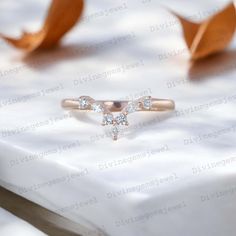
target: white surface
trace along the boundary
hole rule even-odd
[[[15,216],[1,208],[0,209],[0,235],[3,236],[16,235],[16,231],[18,236],[44,236],[45,234],[41,232],[29,224],[27,223]]]
[[[182,37],[180,28],[175,19],[160,6],[162,4],[199,19],[223,5],[226,1],[199,1],[194,3],[187,1],[164,1],[158,4],[153,1],[118,3],[103,1],[98,2],[88,1],[85,14],[84,22],[76,27],[63,42],[63,48],[50,54],[32,56],[21,60],[23,54],[2,43],[0,59],[1,71],[0,82],[0,125],[1,132],[0,155],[0,184],[29,199],[91,228],[85,235],[98,235],[99,228],[109,235],[116,236],[154,236],[158,235],[173,236],[186,235],[197,236],[201,235],[232,236],[236,234],[235,218],[236,210],[236,180],[235,176],[236,158],[235,147],[236,141],[236,110],[235,49],[230,51],[209,61],[191,67]],[[69,115],[60,108],[60,100],[66,97],[77,97],[81,95],[89,95],[98,99],[118,99],[127,97],[131,98],[148,94],[154,97],[175,99],[177,109],[176,113],[159,115],[153,114],[142,114],[130,117],[131,127],[119,141],[113,142],[110,137],[104,136],[104,129],[99,124],[101,117],[91,114],[90,119],[80,116]],[[36,3],[26,0],[24,4],[4,0],[1,6],[0,32],[17,34],[22,26],[35,30],[39,27],[46,4],[43,0]],[[8,17],[9,10],[17,22]]]

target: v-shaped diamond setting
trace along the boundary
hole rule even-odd
[[[95,100],[91,98],[86,96],[83,96],[79,98],[79,108],[82,109],[87,109],[89,108],[95,112],[99,113],[103,113],[103,117],[102,124],[104,126],[110,125],[112,126],[111,131],[112,136],[114,140],[117,140],[120,132],[120,126],[127,126],[129,125],[127,116],[132,113],[142,110],[150,110],[152,106],[152,100],[151,96],[146,96],[130,102],[127,104],[117,116],[114,115],[104,103],[95,101]]]

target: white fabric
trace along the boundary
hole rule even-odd
[[[17,235],[20,236],[41,236],[46,235],[27,223],[17,217],[13,215],[1,208],[0,209],[0,235],[3,236],[15,235],[17,231]]]
[[[1,136],[0,145],[0,184],[9,189],[41,205],[88,227],[90,235],[99,235],[100,229],[111,236],[154,236],[158,235],[173,236],[186,235],[197,236],[201,235],[232,236],[236,235],[235,216],[236,184],[235,180],[236,152],[235,143],[236,133],[235,110],[236,94],[235,49],[209,60],[193,66],[188,61],[189,56],[182,37],[179,23],[162,7],[165,5],[175,10],[199,20],[223,6],[226,1],[165,1],[157,3],[153,1],[116,2],[112,1],[88,1],[83,22],[74,29],[63,42],[63,47],[57,51],[21,58],[25,55],[1,42],[0,111]],[[89,95],[97,99],[107,99],[134,98],[145,95],[163,98],[170,98],[176,100],[176,112],[160,114],[137,114],[130,116],[131,126],[116,143],[105,135],[103,126],[98,125],[102,117],[96,114],[87,116],[69,113],[62,110],[60,106],[61,98]],[[14,1],[4,0],[1,4],[0,32],[15,34],[23,27],[36,30],[42,21],[43,12],[46,8],[46,2],[25,0],[23,4]],[[8,17],[9,11],[14,17]]]

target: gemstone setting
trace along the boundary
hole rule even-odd
[[[112,134],[113,140],[117,140],[120,129],[119,128],[117,125],[114,125],[112,128],[111,132]]]
[[[90,104],[89,105],[89,100],[85,97],[80,97],[78,101],[79,101],[79,108],[82,109],[87,109],[88,108]]]
[[[102,104],[100,103],[93,103],[91,106],[92,110],[97,113],[100,113],[104,111],[104,108]]]
[[[125,111],[129,114],[136,112],[138,109],[139,108],[137,103],[133,101],[131,102],[129,102],[125,110],[127,110]]]
[[[103,126],[110,125],[111,125],[111,134],[114,140],[117,140],[119,135],[122,130],[122,126],[127,126],[129,125],[127,116],[132,113],[139,111],[147,110],[151,110],[152,108],[152,100],[151,96],[145,96],[136,100],[127,102],[124,107],[121,106],[121,102],[114,102],[113,106],[117,109],[115,109],[111,110],[111,109],[110,105],[106,106],[106,104],[102,101],[96,101],[90,97],[86,96],[81,96],[78,100],[78,105],[79,109],[84,110],[91,110],[97,113],[103,113],[103,117],[102,124]],[[115,112],[119,111],[119,108],[123,108],[122,109],[118,115],[115,115],[111,112],[114,110]]]
[[[117,125],[128,125],[128,122],[126,114],[122,113],[120,113],[115,119],[115,121]]]
[[[102,125],[110,125],[114,124],[114,119],[113,114],[109,113],[105,113],[103,116],[103,121]]]
[[[145,97],[143,100],[142,104],[143,104],[144,109],[149,110],[150,110],[152,106],[152,102],[151,97]]]

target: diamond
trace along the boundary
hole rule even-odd
[[[85,109],[89,106],[89,102],[87,98],[83,97],[82,97],[80,98],[79,99],[79,108],[81,109]]]
[[[99,113],[104,111],[104,109],[102,105],[103,104],[97,103],[93,103],[92,106],[92,110],[95,112]]]
[[[113,124],[114,120],[113,115],[110,113],[106,113],[105,115],[104,113],[103,120],[103,125],[106,125]]]
[[[119,132],[119,127],[115,125],[116,126],[113,126],[111,131],[112,133],[112,135],[114,140],[117,140]]]
[[[120,114],[115,118],[116,124],[121,125],[128,125],[127,116],[123,113]]]
[[[148,109],[150,109],[152,105],[152,101],[150,97],[148,97],[143,100],[143,105],[144,109],[150,110]]]
[[[126,108],[126,111],[129,113],[135,113],[133,112],[137,111],[138,107],[138,104],[134,102],[129,102]]]

